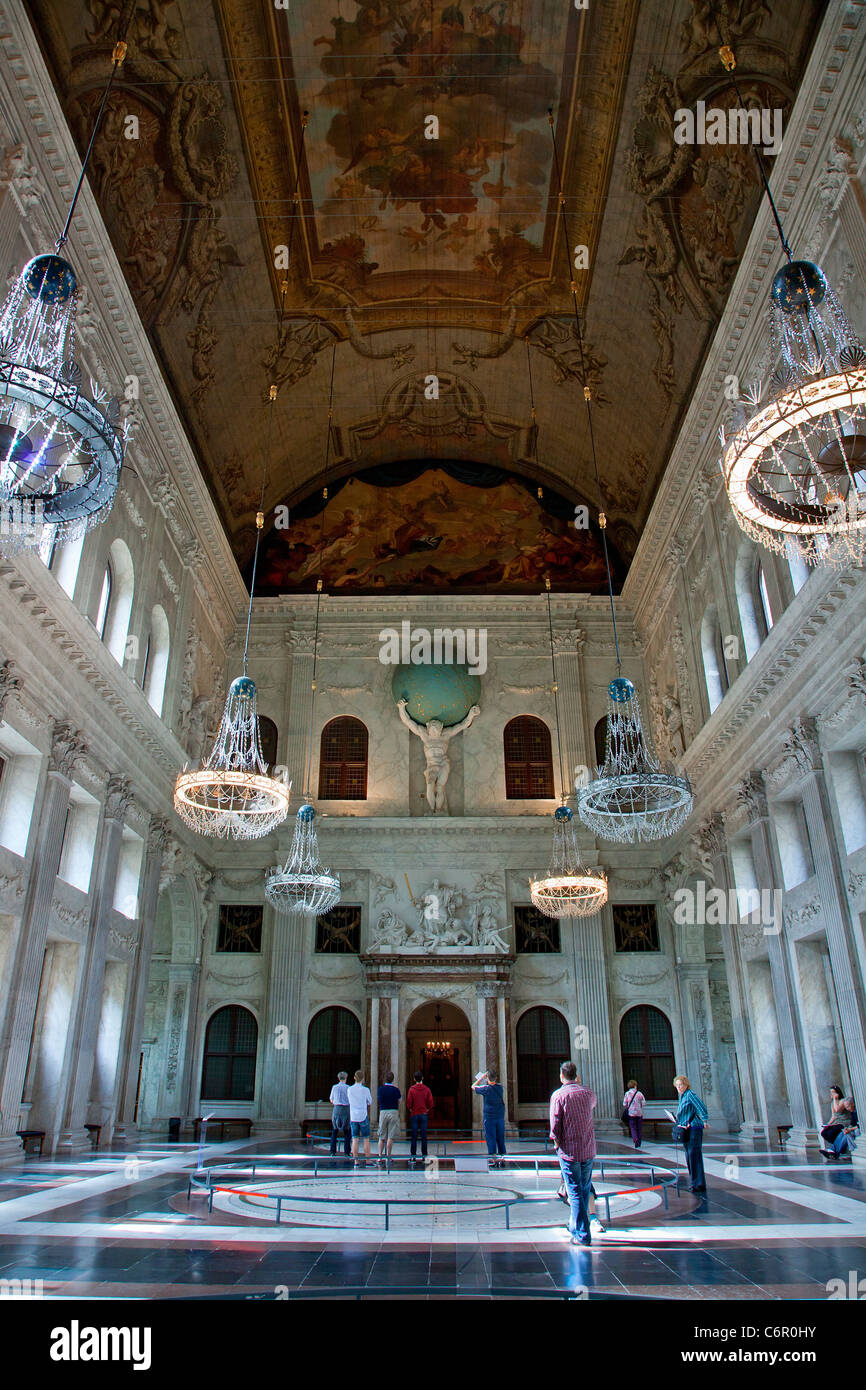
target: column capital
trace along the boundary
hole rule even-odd
[[[769,814],[764,773],[758,770],[752,770],[736,789],[736,798],[739,804],[745,808],[750,825],[769,818]]]
[[[121,774],[111,773],[107,779],[103,810],[105,818],[123,821],[132,799],[132,788],[128,779]]]
[[[70,780],[76,763],[87,753],[87,746],[81,733],[66,721],[55,721],[52,727],[50,750],[48,756],[48,771],[57,772]]]
[[[724,812],[716,811],[701,824],[696,833],[695,840],[699,855],[703,859],[710,861],[724,854],[727,846]]]
[[[511,990],[510,983],[502,981],[481,981],[476,983],[475,988],[477,998],[505,998],[509,997]]]
[[[795,720],[783,737],[783,747],[785,757],[793,759],[799,771],[808,772],[819,770],[822,765],[822,760],[817,721],[814,717],[802,717]]]
[[[22,685],[22,680],[14,674],[15,670],[15,662],[5,659],[0,662],[0,719],[3,718],[7,701],[10,695],[21,689]]]
[[[365,985],[365,993],[368,997],[375,998],[395,998],[399,997],[400,991],[400,985],[396,983],[381,983],[374,981]]]
[[[168,845],[171,837],[168,821],[163,817],[153,814],[150,818],[147,839],[147,850],[154,854],[163,854]]]

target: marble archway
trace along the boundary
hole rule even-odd
[[[470,1129],[472,1124],[472,1102],[471,1085],[474,1075],[472,1068],[472,1034],[470,1021],[460,1007],[445,1000],[433,999],[417,1006],[407,1020],[405,1030],[405,1058],[404,1095],[412,1083],[414,1071],[421,1070],[434,1096],[435,1107],[430,1119],[430,1129]],[[451,1044],[449,1052],[439,1055],[427,1045],[437,1038],[437,1032]],[[438,1029],[436,1019],[437,1012],[442,1020]]]

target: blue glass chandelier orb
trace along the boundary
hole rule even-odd
[[[807,261],[793,261],[782,267],[774,277],[771,289],[772,300],[785,313],[800,311],[819,304],[823,301],[829,288],[825,277],[819,266]]]
[[[632,682],[626,678],[618,677],[610,682],[608,689],[610,699],[616,703],[624,703],[634,698],[635,694],[635,688]]]
[[[127,428],[121,424],[121,406],[91,381],[90,397],[82,389],[83,371],[75,359],[75,317],[78,304],[77,281],[73,268],[59,255],[36,256],[22,268],[0,309],[0,550],[36,549],[47,526],[53,528],[57,539],[73,539],[104,519],[116,498]]]
[[[77,280],[73,268],[65,259],[55,254],[44,254],[34,258],[24,266],[22,274],[25,289],[32,298],[49,305],[67,304],[77,290]]]
[[[249,677],[243,676],[235,679],[231,684],[229,691],[230,698],[251,700],[255,698],[256,692],[256,687],[254,681]]]
[[[304,804],[299,809],[297,815],[299,821],[306,822],[312,821],[315,817],[316,813],[313,807],[308,804]]]
[[[566,805],[559,805],[554,813],[556,821],[569,822],[573,819],[573,812],[571,808]]]

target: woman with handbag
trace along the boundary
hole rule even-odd
[[[621,1118],[622,1123],[628,1127],[635,1149],[640,1149],[642,1140],[642,1129],[645,1100],[643,1093],[639,1091],[637,1081],[632,1079],[628,1081],[626,1094],[623,1096]]]
[[[697,1193],[706,1193],[706,1184],[702,1153],[703,1133],[708,1121],[707,1107],[691,1088],[690,1082],[687,1076],[681,1074],[674,1077],[673,1082],[680,1098],[676,1117],[675,1138],[680,1138],[683,1145],[690,1181],[689,1191]]]

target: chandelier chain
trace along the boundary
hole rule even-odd
[[[621,673],[621,662],[614,601],[611,566],[606,533],[606,518],[604,510],[604,501],[598,465],[591,406],[591,389],[588,382],[586,360],[577,297],[577,288],[573,275],[570,258],[570,242],[564,196],[562,188],[562,176],[553,115],[553,108],[549,108],[548,115],[558,192],[558,210],[562,221],[563,245],[569,269],[569,279],[575,322],[592,460],[598,500],[599,526],[601,532],[617,667],[617,672]]]

